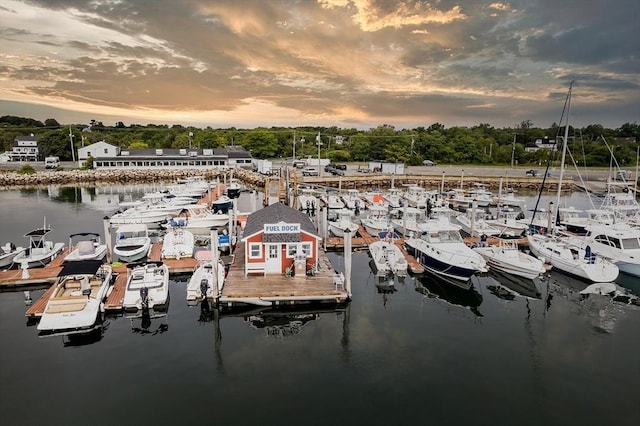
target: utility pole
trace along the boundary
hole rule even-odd
[[[294,163],[296,159],[296,131],[294,128],[293,133],[293,152],[292,154],[293,160]]]
[[[512,148],[511,163],[511,168],[514,168],[515,150],[515,147],[517,134],[515,133],[514,132],[514,136]]]
[[[74,136],[71,129],[71,125],[69,128],[70,148],[71,146],[72,161],[75,162],[75,153],[73,140]]]
[[[318,165],[317,163],[318,169],[318,176],[322,175],[321,174],[320,159],[320,151],[322,143],[321,140],[320,132],[319,131],[316,137],[316,143],[318,147]]]

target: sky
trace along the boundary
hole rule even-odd
[[[574,127],[598,123],[609,129],[640,121],[640,2],[636,0],[519,0],[510,2],[435,0],[430,1],[364,0],[3,0],[0,4],[0,114],[40,119],[55,118],[60,124],[81,124],[96,120],[106,125],[161,124],[222,128],[318,126],[367,129],[386,124],[401,129],[441,123],[447,127],[486,124],[496,127],[515,127],[529,119],[533,126],[545,128],[559,122],[570,82],[575,80],[569,121]]]

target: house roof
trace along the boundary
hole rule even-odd
[[[292,208],[281,203],[274,203],[249,215],[245,227],[244,232],[245,238],[263,231],[264,229],[264,224],[284,222],[287,223],[300,223],[300,230],[319,238],[312,222],[308,215],[298,210]],[[269,234],[269,241],[265,238],[265,242],[294,242],[300,241],[299,234],[286,234]]]
[[[36,136],[32,135],[28,135],[24,136],[16,136],[14,140],[15,141],[35,141],[35,142],[39,141],[40,138]]]

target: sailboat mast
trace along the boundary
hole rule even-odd
[[[560,168],[560,172],[558,184],[557,197],[556,208],[556,212],[553,212],[557,220],[557,213],[560,205],[562,186],[564,171],[565,162],[566,156],[567,144],[569,133],[569,117],[571,100],[573,81],[571,81],[566,101],[566,117],[562,151]],[[555,225],[555,219],[551,222]],[[548,213],[552,214],[552,212]]]

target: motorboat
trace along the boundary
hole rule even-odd
[[[133,207],[126,210],[113,214],[109,220],[111,225],[138,224],[147,224],[145,225],[159,224],[166,221],[168,216],[170,215],[170,211],[163,209],[155,209],[140,207]]]
[[[456,216],[455,219],[460,226],[463,232],[472,237],[477,237],[481,235],[496,236],[502,233],[500,229],[488,223],[485,219],[486,214],[484,209],[472,208]]]
[[[48,300],[37,328],[42,336],[76,334],[91,332],[100,322],[100,315],[104,308],[103,304],[111,288],[112,280],[112,270],[110,264],[105,264],[100,260],[80,260],[65,264],[58,275],[54,290]]]
[[[493,201],[494,197],[492,193],[486,189],[486,186],[482,183],[478,182],[474,182],[472,187],[467,192],[467,196],[471,198],[479,207],[488,207]]]
[[[179,215],[172,217],[164,227],[168,229],[174,227],[180,227],[189,230],[195,235],[209,235],[211,228],[223,227],[227,225],[229,221],[229,215],[220,211],[215,213],[206,206],[199,204],[187,206],[181,211]]]
[[[147,256],[151,247],[151,240],[148,233],[148,228],[146,224],[130,224],[120,226],[116,231],[116,239],[113,251],[116,256],[122,261],[129,262],[139,261]]]
[[[394,228],[390,220],[388,208],[378,204],[374,204],[370,206],[367,216],[361,219],[361,223],[367,232],[371,235],[377,235],[379,232],[386,231],[390,228]]]
[[[187,286],[186,300],[188,305],[192,306],[205,299],[211,299],[217,297],[222,291],[226,275],[225,266],[220,257],[215,255],[210,251],[199,251],[196,255],[196,260],[198,260],[198,265],[190,279]]]
[[[465,244],[460,233],[460,227],[450,222],[446,216],[442,215],[435,218],[427,220],[424,225],[424,231],[416,237],[410,237],[405,240],[405,246],[409,254],[415,257],[418,262],[430,272],[450,279],[455,285],[464,289],[469,289],[472,284],[469,278],[477,273],[483,273],[488,271],[485,259]]]
[[[229,197],[225,195],[220,195],[218,198],[211,203],[211,209],[215,212],[221,211],[222,212],[226,212],[231,208],[233,207],[233,200]]]
[[[47,234],[51,233],[51,228],[46,225],[46,218],[42,227],[30,231],[24,235],[29,241],[28,247],[20,253],[16,254],[13,259],[13,263],[22,265],[26,264],[28,268],[43,267],[52,261],[63,251],[65,244],[61,242],[55,243],[46,239]]]
[[[396,188],[391,188],[383,195],[388,204],[392,208],[400,208],[403,204],[403,194],[401,190]]]
[[[435,193],[424,188],[416,185],[408,186],[403,196],[404,200],[408,206],[416,208],[426,208],[427,202],[430,198],[431,200]]]
[[[193,255],[195,243],[195,238],[192,232],[189,231],[180,227],[174,227],[167,231],[163,238],[163,242],[161,252],[162,259],[172,259],[191,258]]]
[[[366,204],[370,207],[377,205],[381,206],[387,209],[389,208],[389,205],[385,198],[383,193],[378,190],[375,190],[364,193],[363,197]]]
[[[169,298],[169,273],[168,268],[163,262],[147,262],[149,263],[128,264],[129,272],[123,304],[123,307],[126,312],[136,312],[141,310],[152,309],[159,311],[163,311],[167,309]]]
[[[233,199],[234,198],[238,198],[242,189],[242,185],[241,185],[239,180],[235,178],[230,178],[228,185],[226,187],[226,194],[229,198]]]
[[[344,203],[345,207],[349,209],[358,209],[362,208],[364,204],[360,197],[360,192],[356,189],[349,189],[341,195],[341,198]]]
[[[414,207],[409,207],[405,206],[401,209],[395,210],[398,216],[390,220],[395,231],[403,235],[407,236],[411,234],[418,235],[423,231],[421,225],[425,220],[425,210]]]
[[[581,279],[588,282],[594,283],[615,281],[619,273],[619,269],[616,265],[600,255],[596,255],[590,248],[584,247],[584,248],[573,245],[568,239],[556,235],[536,234],[529,234],[527,237],[530,251],[541,260],[552,265],[555,270]]]
[[[495,215],[489,215],[484,217],[484,222],[489,225],[499,230],[499,234],[497,236],[511,235],[516,236],[522,236],[529,228],[527,224],[518,221],[518,217],[523,216],[523,213],[507,206],[498,206],[497,210]]]
[[[352,210],[345,209],[341,209],[337,211],[337,216],[336,220],[326,222],[327,223],[329,230],[332,234],[336,236],[343,237],[348,232],[351,237],[354,237],[360,226],[352,220],[353,214]]]
[[[24,252],[26,248],[17,246],[13,243],[9,242],[4,245],[0,247],[0,269],[8,267],[12,265],[14,261],[15,256]]]
[[[375,241],[369,244],[369,252],[376,267],[377,275],[385,276],[389,274],[393,274],[402,277],[407,275],[408,263],[400,248],[391,240],[381,239],[382,240]]]
[[[317,205],[319,198],[320,200],[321,194],[317,190],[310,188],[299,188],[297,200],[298,202],[298,209],[311,212],[316,210]]]
[[[530,279],[532,279],[546,272],[543,262],[537,258],[519,250],[516,240],[500,239],[498,245],[474,247],[473,250],[483,256],[492,270],[496,269],[511,274]]]
[[[106,244],[101,243],[101,238],[99,234],[90,232],[79,233],[71,234],[69,238],[69,248],[74,247],[74,249],[64,257],[64,262],[68,262],[90,260],[102,260],[106,257],[107,248]]]
[[[609,259],[616,264],[621,272],[634,277],[640,277],[640,228],[632,226],[623,222],[612,224],[596,224],[587,226],[588,236],[568,238],[568,243],[583,247],[589,246],[593,252]]]
[[[344,203],[338,194],[327,194],[323,199],[324,202],[326,206],[330,209],[342,209],[346,208]]]

